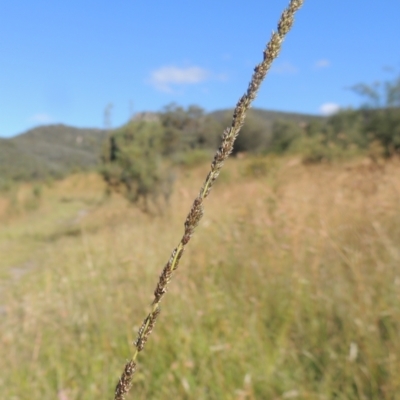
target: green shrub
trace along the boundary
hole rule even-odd
[[[163,155],[169,155],[178,152],[186,151],[194,149],[213,149],[217,146],[222,129],[222,125],[212,117],[206,115],[203,109],[193,104],[186,109],[173,103],[166,106],[160,114],[160,120],[163,130]]]
[[[10,179],[4,178],[0,178],[0,192],[1,192],[5,193],[10,191],[12,187],[12,181]]]
[[[242,172],[242,175],[247,178],[259,178],[267,176],[273,167],[274,169],[274,163],[268,158],[264,157],[262,158],[255,158],[250,160],[245,166]]]
[[[212,155],[210,151],[203,149],[195,149],[190,151],[184,152],[178,155],[177,159],[177,163],[183,166],[188,168],[197,166],[202,164],[211,162],[212,158]]]
[[[272,135],[269,149],[273,152],[278,154],[282,154],[288,151],[293,147],[294,143],[302,137],[303,133],[302,129],[299,125],[295,123],[290,121],[286,121],[278,120],[273,123],[272,131]]]
[[[234,145],[233,153],[236,154],[240,152],[248,152],[258,154],[266,150],[268,140],[268,136],[266,131],[265,124],[261,120],[250,114],[248,120],[247,118],[246,124],[242,127],[241,131],[241,135],[238,136]]]
[[[38,184],[36,184],[33,186],[32,193],[35,199],[40,199],[42,195],[42,187]]]
[[[265,122],[259,117],[250,111],[247,117],[246,122],[241,129],[241,134],[236,139],[232,153],[235,155],[239,153],[248,153],[259,154],[265,152],[268,146],[270,139],[270,133],[267,128]],[[227,127],[230,126],[232,117],[230,112],[227,112],[222,121],[222,130]]]
[[[375,140],[380,142],[384,150],[384,155],[388,157],[396,153],[400,153],[400,108],[386,108],[384,109],[374,110],[368,113],[366,122],[363,130],[368,134],[373,141]]]
[[[380,142],[384,149],[384,153],[387,157],[400,152],[400,74],[392,81],[380,82],[376,82],[372,85],[362,84],[353,85],[352,90],[367,99],[362,111],[364,117],[363,132],[369,137],[371,142],[376,140]]]
[[[343,110],[332,116],[327,121],[325,131],[329,139],[330,140],[335,142],[339,147],[345,148],[351,144],[355,144],[360,148],[368,148],[369,139],[368,136],[364,133],[363,128],[364,119],[362,113],[359,111],[348,109],[347,110]]]
[[[122,192],[129,201],[140,205],[145,211],[149,211],[151,202],[161,211],[162,206],[159,201],[161,196],[167,203],[172,192],[173,187],[174,175],[166,168],[166,164],[162,157],[163,131],[161,124],[157,122],[140,121],[132,122],[111,134],[103,150],[103,164],[101,172],[107,184],[109,192],[115,191]]]
[[[304,136],[299,139],[293,149],[296,153],[300,153],[302,156],[302,161],[307,164],[312,163],[318,163],[324,161],[330,161],[332,158],[332,148],[329,147],[326,142],[326,138],[322,134],[311,136]]]

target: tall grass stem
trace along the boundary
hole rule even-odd
[[[274,59],[278,57],[284,37],[291,29],[296,11],[302,6],[304,0],[291,0],[289,6],[284,10],[278,23],[277,32],[273,32],[270,40],[263,53],[263,60],[255,68],[246,92],[239,100],[234,110],[231,126],[227,127],[223,133],[221,143],[211,164],[211,168],[199,193],[195,199],[184,224],[184,233],[178,245],[173,251],[160,276],[154,292],[154,297],[151,310],[144,320],[138,332],[133,356],[126,365],[119,381],[116,387],[114,400],[123,400],[130,389],[132,384],[132,379],[136,369],[136,360],[138,355],[143,349],[154,327],[160,312],[160,302],[167,291],[167,287],[172,277],[173,272],[177,269],[183,253],[203,215],[203,201],[209,194],[219,174],[224,162],[232,152],[235,140],[245,120],[246,114],[256,96],[259,89]]]

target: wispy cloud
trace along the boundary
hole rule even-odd
[[[50,123],[54,121],[52,117],[49,114],[45,113],[39,113],[34,115],[29,119],[33,122],[42,124],[46,124]]]
[[[331,62],[329,60],[325,59],[320,59],[314,63],[314,68],[317,69],[321,69],[329,67],[331,64]]]
[[[325,116],[329,116],[334,114],[338,112],[340,110],[340,106],[338,104],[329,102],[321,105],[319,109],[320,113]]]
[[[280,74],[290,75],[295,74],[298,72],[298,68],[288,62],[283,62],[281,63],[276,64],[271,68],[271,72],[275,73]]]
[[[158,90],[165,92],[173,92],[173,86],[191,85],[200,83],[205,81],[210,78],[210,73],[206,70],[200,67],[195,66],[189,67],[181,68],[174,66],[164,66],[152,72],[150,78],[150,83]]]

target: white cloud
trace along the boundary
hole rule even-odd
[[[319,110],[322,115],[327,116],[332,115],[336,113],[340,110],[340,106],[338,104],[334,103],[325,103],[320,106]]]
[[[325,59],[321,59],[314,63],[314,68],[319,69],[326,68],[330,66],[331,64],[329,60]]]
[[[155,88],[161,91],[168,92],[172,92],[173,85],[180,85],[197,84],[207,80],[210,75],[208,71],[202,68],[194,66],[192,67],[181,68],[173,66],[166,66],[160,68],[156,70],[151,73],[150,82]]]
[[[45,113],[39,113],[34,115],[29,119],[33,122],[43,124],[47,124],[53,122],[53,119],[49,114]]]
[[[288,74],[293,75],[291,74],[296,74],[298,71],[297,67],[288,62],[284,62],[282,63],[273,65],[271,69],[271,72],[279,74],[283,74],[287,75]]]

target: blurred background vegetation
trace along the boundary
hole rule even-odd
[[[157,328],[141,360],[131,397],[141,399],[226,399],[239,400],[270,399],[397,399],[400,388],[400,314],[399,277],[400,209],[400,80],[380,85],[356,85],[352,89],[366,97],[366,103],[358,110],[344,110],[327,118],[252,109],[235,146],[234,152],[207,203],[205,218],[189,249],[173,282]],[[203,180],[223,129],[230,124],[231,109],[207,113],[196,105],[185,109],[172,103],[157,113],[142,113],[115,130],[78,129],[59,125],[36,128],[12,139],[0,139],[0,393],[5,399],[37,399],[78,400],[110,397],[149,303],[158,275],[182,232],[182,222]]]
[[[125,188],[126,195],[134,202],[152,191],[149,186],[160,186],[163,180],[172,178],[167,174],[159,172],[177,165],[193,166],[210,158],[217,146],[222,132],[230,123],[232,110],[224,110],[208,113],[194,104],[186,109],[176,104],[170,104],[158,113],[143,113],[135,116],[123,126],[113,130],[81,129],[60,125],[41,126],[13,138],[0,140],[0,188],[8,188],[11,181],[45,180],[63,177],[74,171],[100,169],[111,190]],[[367,100],[359,110],[345,109],[329,117],[321,117],[291,113],[273,112],[260,109],[252,109],[234,147],[234,155],[253,154],[299,154],[305,163],[318,163],[350,158],[354,156],[367,156],[376,161],[380,158],[387,158],[399,153],[400,149],[400,77],[390,81],[371,85],[359,84],[350,88]]]

